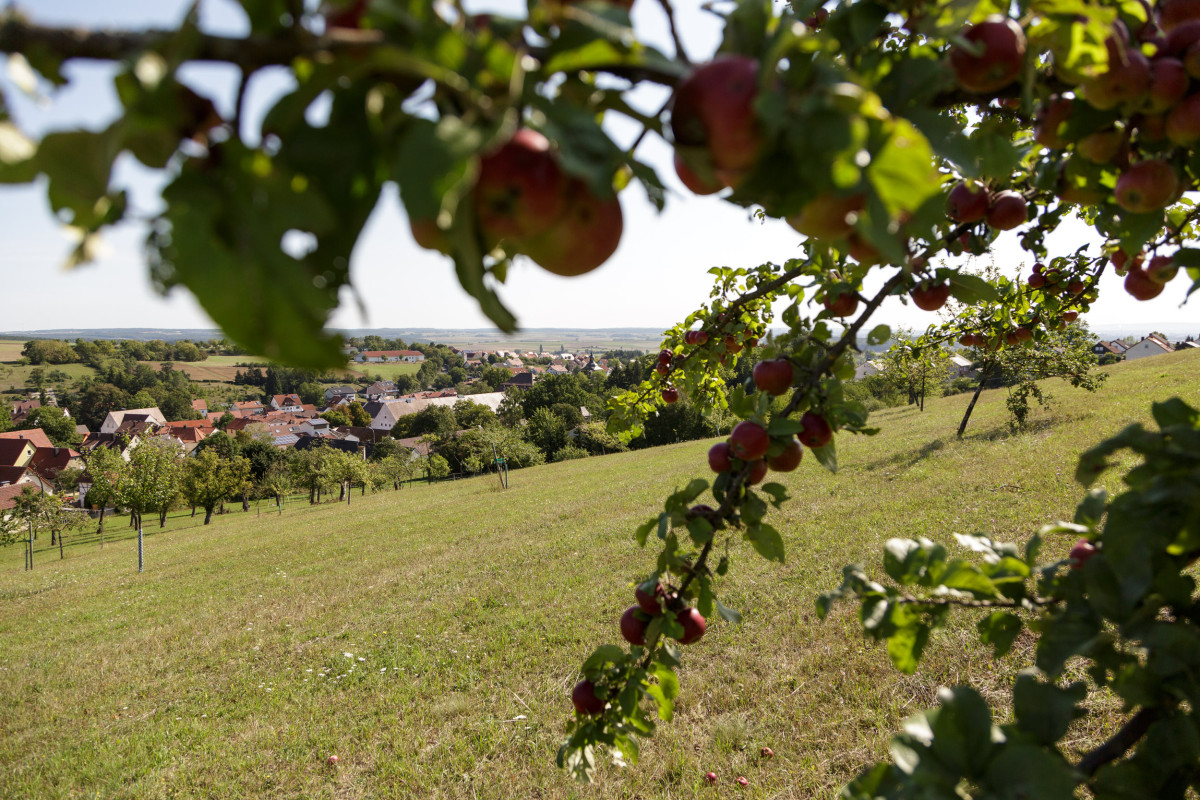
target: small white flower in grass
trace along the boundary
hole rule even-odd
[[[344,652],[343,655],[344,657],[351,658],[353,657],[353,653],[349,652]]]
[[[365,662],[366,659],[363,657],[359,657],[357,660],[360,662]]]

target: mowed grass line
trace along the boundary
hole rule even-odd
[[[1032,660],[1029,640],[998,664],[973,642],[968,615],[936,639],[916,676],[900,676],[879,646],[863,639],[849,607],[819,625],[812,607],[816,594],[837,584],[843,564],[863,561],[879,575],[880,546],[888,537],[924,535],[951,544],[954,531],[1022,541],[1045,521],[1069,516],[1083,491],[1071,479],[1077,453],[1134,420],[1148,420],[1149,402],[1175,393],[1200,403],[1200,359],[1189,353],[1120,365],[1099,395],[1053,386],[1061,404],[1053,414],[1035,413],[1032,432],[1009,435],[1001,392],[985,392],[963,442],[953,436],[968,395],[930,401],[924,413],[898,408],[875,414],[880,436],[839,439],[841,472],[830,476],[809,459],[784,480],[795,499],[770,517],[789,547],[786,565],[767,564],[738,542],[731,548],[733,568],[717,587],[723,601],[746,615],[740,628],[714,621],[703,641],[687,649],[676,719],[643,746],[642,764],[622,772],[606,766],[596,787],[576,788],[552,765],[580,661],[598,644],[620,639],[615,621],[632,600],[632,580],[652,569],[652,553],[636,548],[632,528],[657,512],[666,493],[705,471],[705,441],[517,471],[503,493],[494,476],[353,498],[351,506],[291,504],[280,519],[231,513],[206,528],[171,531],[147,539],[147,573],[137,576],[133,541],[70,547],[63,562],[42,556],[33,574],[22,573],[18,547],[0,554],[0,797],[365,797],[444,798],[826,797],[867,762],[886,755],[886,742],[904,717],[933,703],[937,686],[964,681],[1003,701],[1012,675]],[[1078,727],[1075,745],[1083,750],[1115,725],[1103,709]],[[721,777],[715,790],[702,783],[710,768]],[[731,782],[740,773],[751,779],[745,792]],[[764,744],[777,754],[767,762],[757,756]],[[1071,542],[1055,542],[1050,551],[1065,553]]]

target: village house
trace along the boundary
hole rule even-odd
[[[236,416],[244,416],[263,415],[266,409],[261,402],[254,400],[249,401],[238,401],[233,404],[233,411]]]
[[[193,410],[207,416],[208,410],[206,399],[200,398],[202,399],[195,399],[191,401],[191,406]]]
[[[396,350],[392,351],[362,351],[355,357],[358,362],[372,363],[395,362],[412,363],[422,363],[425,359],[424,354],[418,351],[408,350]]]
[[[1122,343],[1118,341],[1099,341],[1092,345],[1091,350],[1095,355],[1100,356],[1108,354],[1119,355],[1123,355],[1128,348]]]
[[[1156,335],[1151,334],[1126,350],[1124,359],[1128,361],[1151,356],[1174,352],[1173,346],[1169,343]]]
[[[507,381],[503,382],[500,387],[501,391],[513,388],[524,390],[531,388],[535,381],[535,375],[531,372],[522,372],[514,375]]]
[[[109,412],[102,423],[99,433],[104,434],[115,434],[126,421],[134,422],[149,422],[156,428],[166,424],[165,418],[160,410],[156,407],[122,410]]]
[[[327,404],[334,402],[334,398],[341,397],[349,397],[351,400],[356,398],[357,388],[347,385],[341,385],[327,388],[324,393],[324,399]]]
[[[272,411],[295,412],[303,411],[303,405],[299,396],[295,394],[272,395],[270,402],[270,408]]]
[[[867,360],[855,368],[854,379],[861,379],[871,375],[878,374],[882,369],[882,363],[872,360]]]

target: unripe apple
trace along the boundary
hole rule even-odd
[[[597,696],[595,690],[595,686],[590,680],[582,680],[574,686],[571,697],[576,713],[589,716],[602,713],[606,705],[606,701]]]
[[[787,472],[794,471],[802,461],[803,450],[799,442],[793,436],[780,454],[767,459],[767,465],[773,470],[779,472]]]
[[[675,142],[686,147],[704,147],[709,151],[714,169],[718,172],[740,173],[751,169],[757,160],[762,141],[761,131],[754,111],[754,104],[757,96],[759,64],[755,59],[739,55],[723,55],[697,68],[677,84],[670,119],[670,128]]]
[[[630,643],[634,645],[644,645],[646,628],[649,623],[649,615],[643,612],[638,604],[630,607],[625,611],[620,619],[620,628],[622,636]]]
[[[752,374],[755,385],[760,390],[776,396],[785,393],[791,388],[794,377],[794,369],[791,363],[786,359],[782,358],[759,362],[755,367]]]
[[[749,420],[744,420],[736,425],[731,432],[729,441],[730,451],[734,457],[747,461],[759,459],[766,453],[770,443],[770,439],[765,429],[757,423]]]
[[[1164,285],[1151,279],[1144,269],[1137,267],[1131,267],[1128,271],[1124,283],[1125,290],[1132,296],[1141,301],[1151,300],[1163,291]]]
[[[558,225],[567,204],[567,179],[550,147],[550,142],[541,134],[526,127],[516,131],[511,139],[495,150],[483,156],[474,192],[476,216],[480,230],[489,241],[504,239],[520,240],[541,234]]]
[[[950,62],[960,86],[968,91],[980,93],[994,92],[1006,86],[1018,77],[1023,67],[1026,47],[1026,36],[1019,24],[1011,18],[993,15],[981,22],[971,26],[963,33],[963,39],[973,45],[975,53],[956,43],[951,49]]]
[[[825,446],[832,440],[833,431],[830,425],[824,417],[811,411],[807,411],[802,416],[800,421],[802,429],[798,436],[799,441],[807,447],[815,449]]]
[[[1123,132],[1116,130],[1106,130],[1092,133],[1080,139],[1076,146],[1076,151],[1079,155],[1096,164],[1107,164],[1112,162],[1121,151],[1124,140]]]
[[[926,311],[936,311],[944,306],[950,296],[951,288],[949,282],[942,282],[918,286],[910,292],[910,296],[914,303],[919,308]]]
[[[988,226],[996,230],[1012,230],[1028,221],[1028,209],[1026,199],[1017,192],[1005,190],[994,194],[985,220]]]
[[[1080,569],[1095,553],[1097,549],[1093,543],[1086,539],[1080,539],[1072,548],[1069,554],[1072,569]]]
[[[1156,256],[1150,260],[1145,270],[1148,277],[1157,284],[1164,285],[1174,279],[1178,272],[1178,267],[1170,256]]]
[[[863,207],[864,199],[862,193],[840,198],[827,193],[809,202],[798,212],[785,219],[798,232],[808,237],[828,241],[839,239],[852,233],[855,219]]]
[[[958,183],[952,188],[947,197],[947,216],[955,222],[964,223],[970,223],[980,221],[986,217],[990,202],[990,195],[986,186],[979,184],[971,184],[964,181]]]
[[[1148,213],[1164,207],[1175,199],[1179,186],[1179,179],[1171,165],[1165,161],[1157,159],[1149,159],[1129,166],[1118,178],[1114,192],[1114,196],[1118,205],[1127,211],[1135,213]]]
[[[674,387],[667,387],[661,391],[662,400],[667,404],[673,404],[679,400],[679,391]]]
[[[687,607],[678,611],[675,618],[684,627],[684,635],[677,641],[682,645],[687,645],[699,640],[704,635],[706,628],[706,620],[695,608]]]
[[[708,453],[708,462],[710,467],[713,471],[718,473],[730,471],[733,465],[731,460],[733,456],[729,442],[719,442],[711,447]]]

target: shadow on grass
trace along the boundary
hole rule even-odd
[[[1074,413],[1062,412],[1052,414],[1027,422],[1022,428],[1016,428],[1009,423],[976,432],[968,432],[963,436],[963,441],[1000,441],[1028,435],[1037,434],[1067,423],[1080,422],[1092,415],[1082,412]]]
[[[940,437],[924,445],[917,450],[898,453],[886,459],[881,459],[865,464],[863,468],[868,471],[884,468],[894,468],[909,469],[947,446],[950,437]]]

